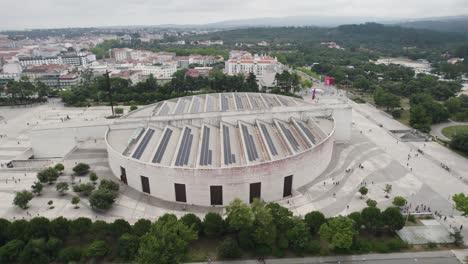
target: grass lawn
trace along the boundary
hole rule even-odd
[[[455,126],[451,126],[447,127],[442,130],[443,135],[451,139],[454,135],[461,134],[468,134],[468,125],[457,125]]]
[[[404,110],[403,112],[402,110],[401,117],[397,119],[395,119],[402,123],[408,126],[410,126],[409,122],[410,120],[410,114],[409,110]]]

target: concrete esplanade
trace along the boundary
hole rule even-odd
[[[332,157],[334,143],[349,141],[351,128],[351,107],[338,100],[331,104],[309,103],[299,99],[279,95],[259,93],[221,93],[189,96],[156,103],[134,111],[108,125],[105,137],[108,152],[109,166],[116,177],[129,186],[155,197],[168,201],[208,206],[224,206],[237,197],[248,203],[257,198],[267,201],[276,201],[293,195],[296,190],[319,176],[327,167]]]

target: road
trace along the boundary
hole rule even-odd
[[[353,263],[380,264],[412,264],[416,263],[431,264],[458,264],[462,263],[455,255],[452,251],[432,251],[430,252],[420,252],[402,253],[380,254],[353,255],[345,256],[334,256],[318,257],[296,258],[270,259],[265,259],[265,264],[304,264],[327,263],[334,263],[349,264]],[[237,261],[220,261],[210,262],[213,264],[258,264],[258,260],[241,260]],[[206,262],[200,262],[197,264],[208,263]]]

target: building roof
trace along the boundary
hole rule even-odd
[[[302,153],[319,145],[327,139],[334,128],[333,120],[317,111],[312,115],[316,106],[295,98],[271,94],[251,93],[220,93],[183,97],[160,102],[132,112],[119,120],[115,127],[110,128],[107,139],[111,147],[126,157],[156,166],[210,169],[252,165],[279,160]]]

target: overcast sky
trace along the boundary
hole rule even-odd
[[[460,15],[468,15],[468,0],[325,0],[183,0],[24,0],[0,0],[0,29],[36,28],[81,27],[125,25],[191,24],[201,24],[236,19],[268,17],[301,16],[309,15],[332,16],[357,16],[387,18],[413,18]]]

